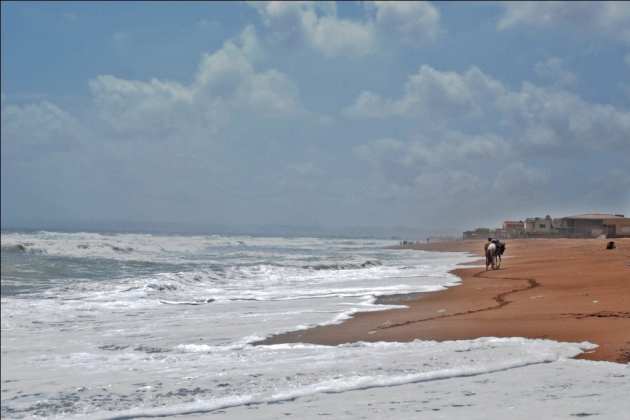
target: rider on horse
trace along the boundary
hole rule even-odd
[[[484,246],[484,251],[486,258],[486,271],[491,264],[493,269],[498,269],[500,265],[501,260],[501,256],[505,250],[505,245],[498,240],[493,240],[492,238],[488,238],[488,242]],[[487,249],[493,244],[493,249],[490,251]],[[495,268],[496,259],[498,261]]]

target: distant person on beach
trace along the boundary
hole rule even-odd
[[[430,241],[430,239],[428,236],[427,238],[427,243],[431,242]]]

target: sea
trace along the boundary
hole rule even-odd
[[[3,419],[46,418],[54,419],[231,418],[271,419],[288,418],[367,418],[480,419],[589,417],[607,419],[629,419],[630,365],[571,359],[596,347],[590,343],[569,343],[538,339],[484,337],[474,340],[440,342],[416,340],[412,342],[350,342],[336,346],[306,344],[252,345],[271,335],[343,322],[358,312],[403,308],[404,301],[386,305],[376,304],[378,296],[437,291],[461,283],[449,270],[477,258],[464,253],[442,253],[386,248],[398,242],[392,240],[95,233],[3,230],[1,234],[1,414]]]

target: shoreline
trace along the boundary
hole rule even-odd
[[[590,342],[599,346],[575,358],[580,359],[626,363],[630,363],[630,239],[616,239],[617,250],[605,250],[606,241],[599,239],[506,239],[507,249],[500,270],[485,270],[485,263],[483,259],[461,265],[451,273],[461,278],[461,283],[441,291],[377,297],[376,304],[402,304],[407,307],[373,312],[360,312],[342,323],[324,326],[272,336],[254,345],[304,342],[325,345],[335,345],[360,341],[372,342],[385,341],[407,342],[416,339],[441,341],[466,340],[484,337],[521,337],[533,339],[549,339],[562,342]],[[397,246],[394,248],[446,252],[466,252],[483,258],[483,240]],[[466,265],[484,265],[480,267],[466,267]]]

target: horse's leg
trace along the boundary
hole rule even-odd
[[[499,253],[497,256],[497,269],[499,269],[501,264],[501,256]]]

